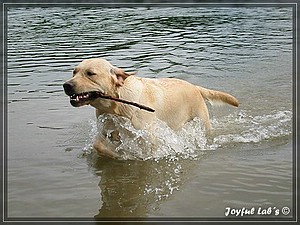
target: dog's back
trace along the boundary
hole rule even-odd
[[[196,117],[200,117],[208,130],[210,127],[209,115],[205,100],[216,102],[224,102],[234,106],[238,106],[238,102],[236,98],[224,92],[211,90],[197,86],[183,80],[171,78],[152,79],[148,78],[143,78],[132,76],[125,80],[124,86],[122,87],[121,96],[124,98],[136,101],[142,104],[146,105],[155,109],[155,116],[159,119],[166,122],[172,129],[176,130],[182,127],[187,122]],[[140,111],[135,111],[135,113],[141,112],[137,119],[149,122],[155,117],[148,112],[144,112]]]

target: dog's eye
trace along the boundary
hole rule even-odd
[[[73,71],[73,77],[78,71],[78,69],[76,67]]]
[[[97,74],[91,71],[87,71],[86,74],[88,76],[92,76]]]

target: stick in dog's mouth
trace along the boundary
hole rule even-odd
[[[151,112],[155,112],[155,110],[149,107],[142,105],[138,103],[133,102],[117,98],[110,96],[98,91],[94,91],[90,92],[86,92],[79,94],[74,94],[70,96],[70,101],[71,105],[77,107],[86,104],[88,101],[93,100],[97,98],[102,98],[111,100],[134,106],[147,111]]]

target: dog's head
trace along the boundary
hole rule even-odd
[[[91,104],[97,99],[97,95],[93,94],[96,92],[116,97],[117,89],[124,84],[125,79],[129,76],[135,74],[126,72],[122,69],[118,68],[114,66],[105,59],[97,58],[93,58],[84,60],[74,69],[72,78],[63,84],[64,91],[70,98],[70,102],[72,106],[77,107],[84,105]]]

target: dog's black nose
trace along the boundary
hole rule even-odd
[[[65,82],[63,85],[64,90],[67,95],[72,96],[70,95],[74,94],[74,87],[75,85],[71,82]]]

